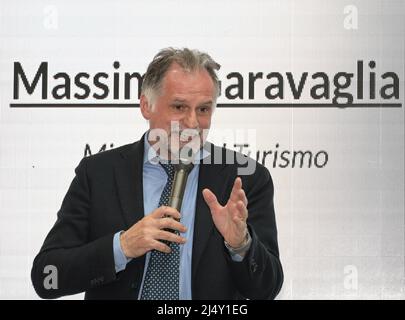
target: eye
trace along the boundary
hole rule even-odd
[[[183,111],[185,108],[185,106],[180,104],[175,104],[177,105],[172,105],[172,108],[176,111]]]
[[[209,113],[209,112],[211,108],[207,106],[204,106],[199,108],[199,112],[204,114]]]

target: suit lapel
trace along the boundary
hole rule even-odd
[[[122,159],[115,167],[115,175],[119,198],[123,212],[124,218],[128,228],[130,227],[144,216],[143,193],[143,165],[144,143],[144,136],[142,139],[136,142],[128,149],[121,153]]]
[[[197,194],[193,242],[192,265],[192,283],[195,283],[195,278],[199,262],[208,242],[208,240],[214,229],[214,225],[210,211],[202,195],[202,190],[206,188],[210,189],[218,197],[218,201],[222,202],[222,194],[224,181],[221,171],[226,167],[222,164],[205,164],[201,163],[199,170],[199,178]],[[212,158],[212,152],[211,155],[211,162]]]

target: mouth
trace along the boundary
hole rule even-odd
[[[199,139],[199,136],[197,135],[193,136],[185,135],[181,135],[180,137],[180,141],[181,143],[185,142],[189,142],[196,139]]]
[[[193,140],[201,138],[200,137],[200,133],[198,132],[191,132],[187,130],[185,130],[178,133],[176,133],[179,137],[180,142],[189,142]]]

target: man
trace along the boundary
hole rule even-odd
[[[35,290],[42,298],[54,298],[86,291],[85,299],[270,299],[276,297],[284,280],[279,257],[273,199],[273,183],[268,170],[253,160],[206,142],[206,132],[209,128],[219,92],[219,85],[215,70],[220,66],[208,55],[195,50],[167,48],[159,52],[148,67],[142,86],[140,106],[143,117],[149,121],[150,129],[140,141],[82,159],[76,170],[76,175],[64,199],[56,221],[33,264],[32,279]],[[193,149],[193,165],[189,173],[181,211],[167,206],[176,169],[175,162],[186,145]],[[44,286],[45,268],[51,264],[57,271],[57,288],[48,289]],[[255,168],[252,174],[237,176],[241,165],[228,159],[245,159],[245,165]],[[217,154],[222,160],[218,163]]]

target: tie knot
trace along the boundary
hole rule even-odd
[[[175,170],[175,166],[173,164],[169,163],[164,163],[160,162],[160,164],[163,168],[169,177],[170,177],[174,176]]]

